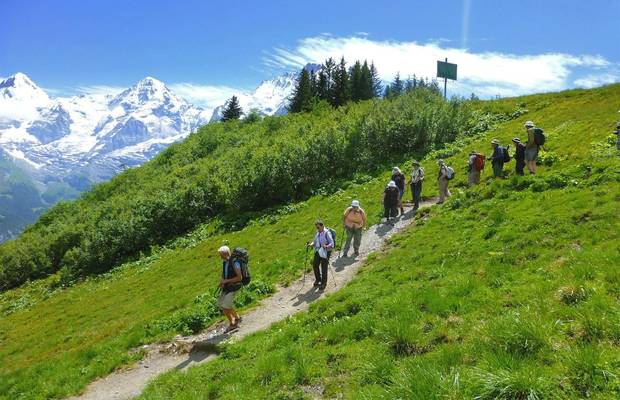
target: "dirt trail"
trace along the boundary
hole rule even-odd
[[[379,250],[389,237],[405,228],[411,223],[414,214],[411,208],[406,207],[405,215],[398,218],[394,226],[387,224],[379,224],[372,226],[363,233],[359,257],[338,258],[338,251],[332,254],[328,285],[324,291],[320,291],[313,287],[314,277],[310,267],[305,279],[301,278],[287,287],[279,287],[272,296],[261,301],[259,305],[243,314],[239,329],[231,334],[223,334],[226,324],[221,321],[200,334],[184,337],[178,336],[170,343],[146,345],[142,348],[147,354],[142,360],[127,368],[116,371],[104,378],[92,382],[82,395],[70,398],[69,400],[126,400],[139,395],[151,379],[167,371],[174,369],[183,370],[192,366],[207,362],[217,357],[216,346],[225,341],[235,341],[255,332],[266,329],[274,323],[282,320],[291,315],[308,309],[309,304],[338,290],[353,278],[370,253]],[[431,206],[437,199],[431,199],[421,203],[421,207]],[[341,242],[345,238],[337,238]]]

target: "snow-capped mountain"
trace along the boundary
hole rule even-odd
[[[258,112],[261,116],[274,115],[281,115],[287,113],[288,99],[293,91],[295,85],[297,74],[293,73],[286,73],[273,79],[263,81],[253,92],[236,94],[241,107],[246,115],[252,111]],[[214,109],[211,121],[220,121],[225,104],[222,104]]]
[[[12,158],[16,166],[28,176],[41,194],[43,208],[62,198],[73,197],[94,183],[109,179],[125,168],[142,164],[173,143],[181,140],[202,125],[220,119],[222,105],[211,111],[193,105],[175,95],[163,82],[149,76],[116,95],[89,94],[70,97],[51,97],[22,72],[0,81],[0,151]],[[252,92],[240,93],[238,97],[245,112],[256,110],[262,115],[278,115],[286,112],[286,106],[295,84],[295,74],[289,73],[273,79],[264,81]],[[4,216],[0,214],[0,241],[7,237],[2,221]],[[14,225],[9,233],[16,233]]]

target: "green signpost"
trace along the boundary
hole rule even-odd
[[[449,63],[447,57],[444,61],[437,61],[437,78],[444,78],[444,98],[446,98],[447,92],[447,80],[449,79],[453,80],[457,80],[457,64]]]

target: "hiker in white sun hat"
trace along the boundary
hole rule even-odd
[[[392,223],[391,220],[397,216],[398,212],[398,207],[400,192],[395,182],[392,179],[388,184],[384,191],[382,200],[384,207],[384,216],[386,219],[385,223]]]
[[[366,224],[366,213],[360,206],[360,202],[357,200],[353,200],[350,207],[349,207],[344,211],[343,220],[343,224],[346,234],[346,240],[343,249],[343,257],[348,257],[348,253],[352,240],[353,242],[354,255],[358,257],[361,241],[363,228]]]

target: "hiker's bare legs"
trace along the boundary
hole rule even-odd
[[[536,162],[535,160],[533,161],[527,161],[527,163],[528,169],[531,174],[535,174],[537,166],[536,167]]]

